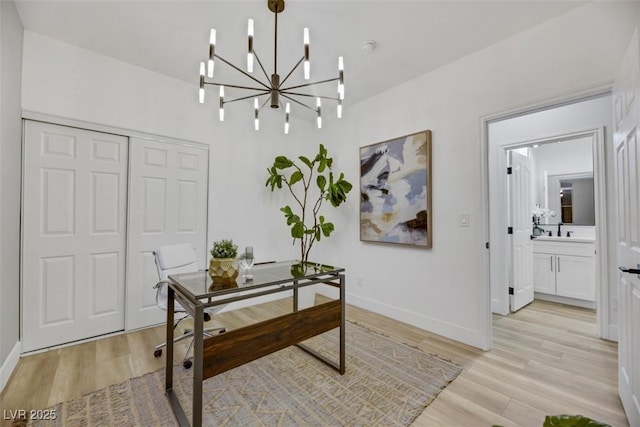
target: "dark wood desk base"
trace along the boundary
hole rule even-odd
[[[278,289],[281,290],[293,290],[293,312],[234,330],[207,339],[203,339],[203,328],[204,306],[200,303],[190,306],[188,300],[177,294],[170,285],[168,290],[166,372],[166,393],[178,422],[182,427],[190,425],[179,400],[173,389],[173,322],[174,302],[177,298],[194,317],[194,344],[192,426],[198,427],[202,426],[202,389],[204,380],[211,377],[290,346],[295,345],[330,366],[343,375],[345,371],[345,277],[341,274],[331,278],[336,281],[324,279],[317,279],[301,283],[296,280],[292,287]],[[340,294],[339,299],[298,310],[298,288],[321,283],[339,288]],[[299,343],[305,340],[335,328],[340,328],[339,360],[336,362]]]
[[[284,315],[232,331],[204,340],[204,364],[203,378],[206,379],[264,356],[298,343],[319,334],[341,326],[341,302],[336,300]],[[238,353],[238,347],[242,347],[242,352]],[[344,373],[344,367],[340,373]]]

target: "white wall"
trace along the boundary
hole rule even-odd
[[[210,178],[208,248],[215,239],[232,238],[241,247],[252,245],[258,260],[294,258],[297,253],[289,246],[284,221],[276,203],[284,204],[282,197],[273,197],[264,185],[267,177],[266,169],[278,154],[291,154],[291,147],[303,147],[305,152],[315,148],[305,133],[309,123],[293,119],[289,135],[284,135],[282,128],[284,117],[271,117],[276,113],[266,109],[261,112],[261,129],[257,133],[253,127],[253,112],[251,104],[236,103],[226,107],[225,123],[218,122],[217,95],[212,91],[207,93],[204,105],[197,102],[197,74],[193,85],[44,36],[25,30],[23,93],[23,110],[119,128],[126,135],[129,130],[208,144],[210,148]]]
[[[636,3],[592,3],[347,109],[343,121],[327,120],[324,128],[318,132],[301,122],[286,136],[281,133],[281,123],[263,121],[262,130],[256,135],[241,105],[227,110],[227,121],[221,125],[216,122],[215,101],[202,108],[196,102],[196,87],[34,34],[25,33],[23,104],[24,109],[211,144],[210,240],[232,236],[241,246],[253,244],[258,260],[293,258],[297,256],[278,207],[290,202],[284,193],[271,195],[264,185],[266,170],[275,155],[312,154],[322,141],[334,156],[335,169],[344,171],[357,190],[359,175],[358,147],[428,128],[433,130],[433,170],[434,244],[431,250],[360,243],[358,227],[359,208],[357,192],[349,196],[346,209],[328,210],[325,214],[336,223],[336,234],[314,249],[314,258],[347,267],[348,301],[485,349],[490,345],[490,315],[487,277],[486,225],[481,117],[611,81],[616,72],[637,18]],[[457,220],[461,212],[471,213],[470,227],[460,228]]]
[[[0,117],[0,301],[0,391],[2,390],[18,360],[19,348],[19,286],[20,224],[21,128],[21,114],[20,110],[23,28],[13,1],[0,1],[0,92],[1,96]]]
[[[359,205],[355,198],[350,201],[348,216],[337,226],[348,231],[347,238],[323,246],[326,255],[347,266],[349,299],[353,303],[467,343],[485,348],[490,346],[490,314],[487,275],[486,226],[488,222],[483,184],[487,171],[483,170],[482,117],[552,99],[612,81],[637,21],[637,3],[590,3],[571,12],[345,110],[345,121],[334,128],[331,148],[337,152],[341,162],[347,165],[358,165],[358,147],[428,128],[433,130],[433,250],[365,243],[359,241],[357,222]],[[470,213],[470,227],[460,227],[459,220],[461,213]],[[348,178],[358,182],[358,170],[349,170]]]

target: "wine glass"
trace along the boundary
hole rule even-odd
[[[250,271],[254,264],[253,247],[246,247],[244,253],[239,258],[239,265],[243,272],[243,276],[246,281],[253,280],[253,275]]]

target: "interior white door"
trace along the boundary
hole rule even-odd
[[[533,253],[531,236],[532,232],[532,200],[531,193],[532,179],[531,175],[532,167],[530,158],[513,151],[509,153],[511,158],[511,174],[508,181],[510,196],[510,222],[513,229],[512,240],[512,263],[513,267],[512,282],[513,293],[510,297],[510,310],[515,312],[533,301],[534,297],[533,272]]]
[[[22,351],[30,351],[124,329],[125,230],[128,141],[126,137],[25,120],[24,140],[22,247]]]
[[[614,140],[616,175],[617,232],[617,254],[619,265],[625,269],[640,269],[640,132],[638,128],[640,124],[640,65],[638,35],[636,30],[624,60],[621,73],[614,86],[613,92],[614,126]],[[640,275],[619,271],[619,394],[630,425],[635,426],[640,425]]]
[[[127,329],[134,329],[164,322],[166,314],[156,307],[154,285],[159,281],[154,261],[153,250],[164,245],[189,242],[193,245],[199,258],[199,264],[203,269],[206,259],[207,227],[208,165],[209,152],[207,147],[137,138],[131,138],[128,247],[127,258]]]

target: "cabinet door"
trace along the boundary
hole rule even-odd
[[[555,261],[555,255],[543,253],[533,253],[533,267],[534,271],[533,273],[534,291],[537,292],[551,294],[556,294]]]
[[[564,255],[556,255],[556,295],[580,299],[584,300],[595,301],[595,257],[587,257]]]

